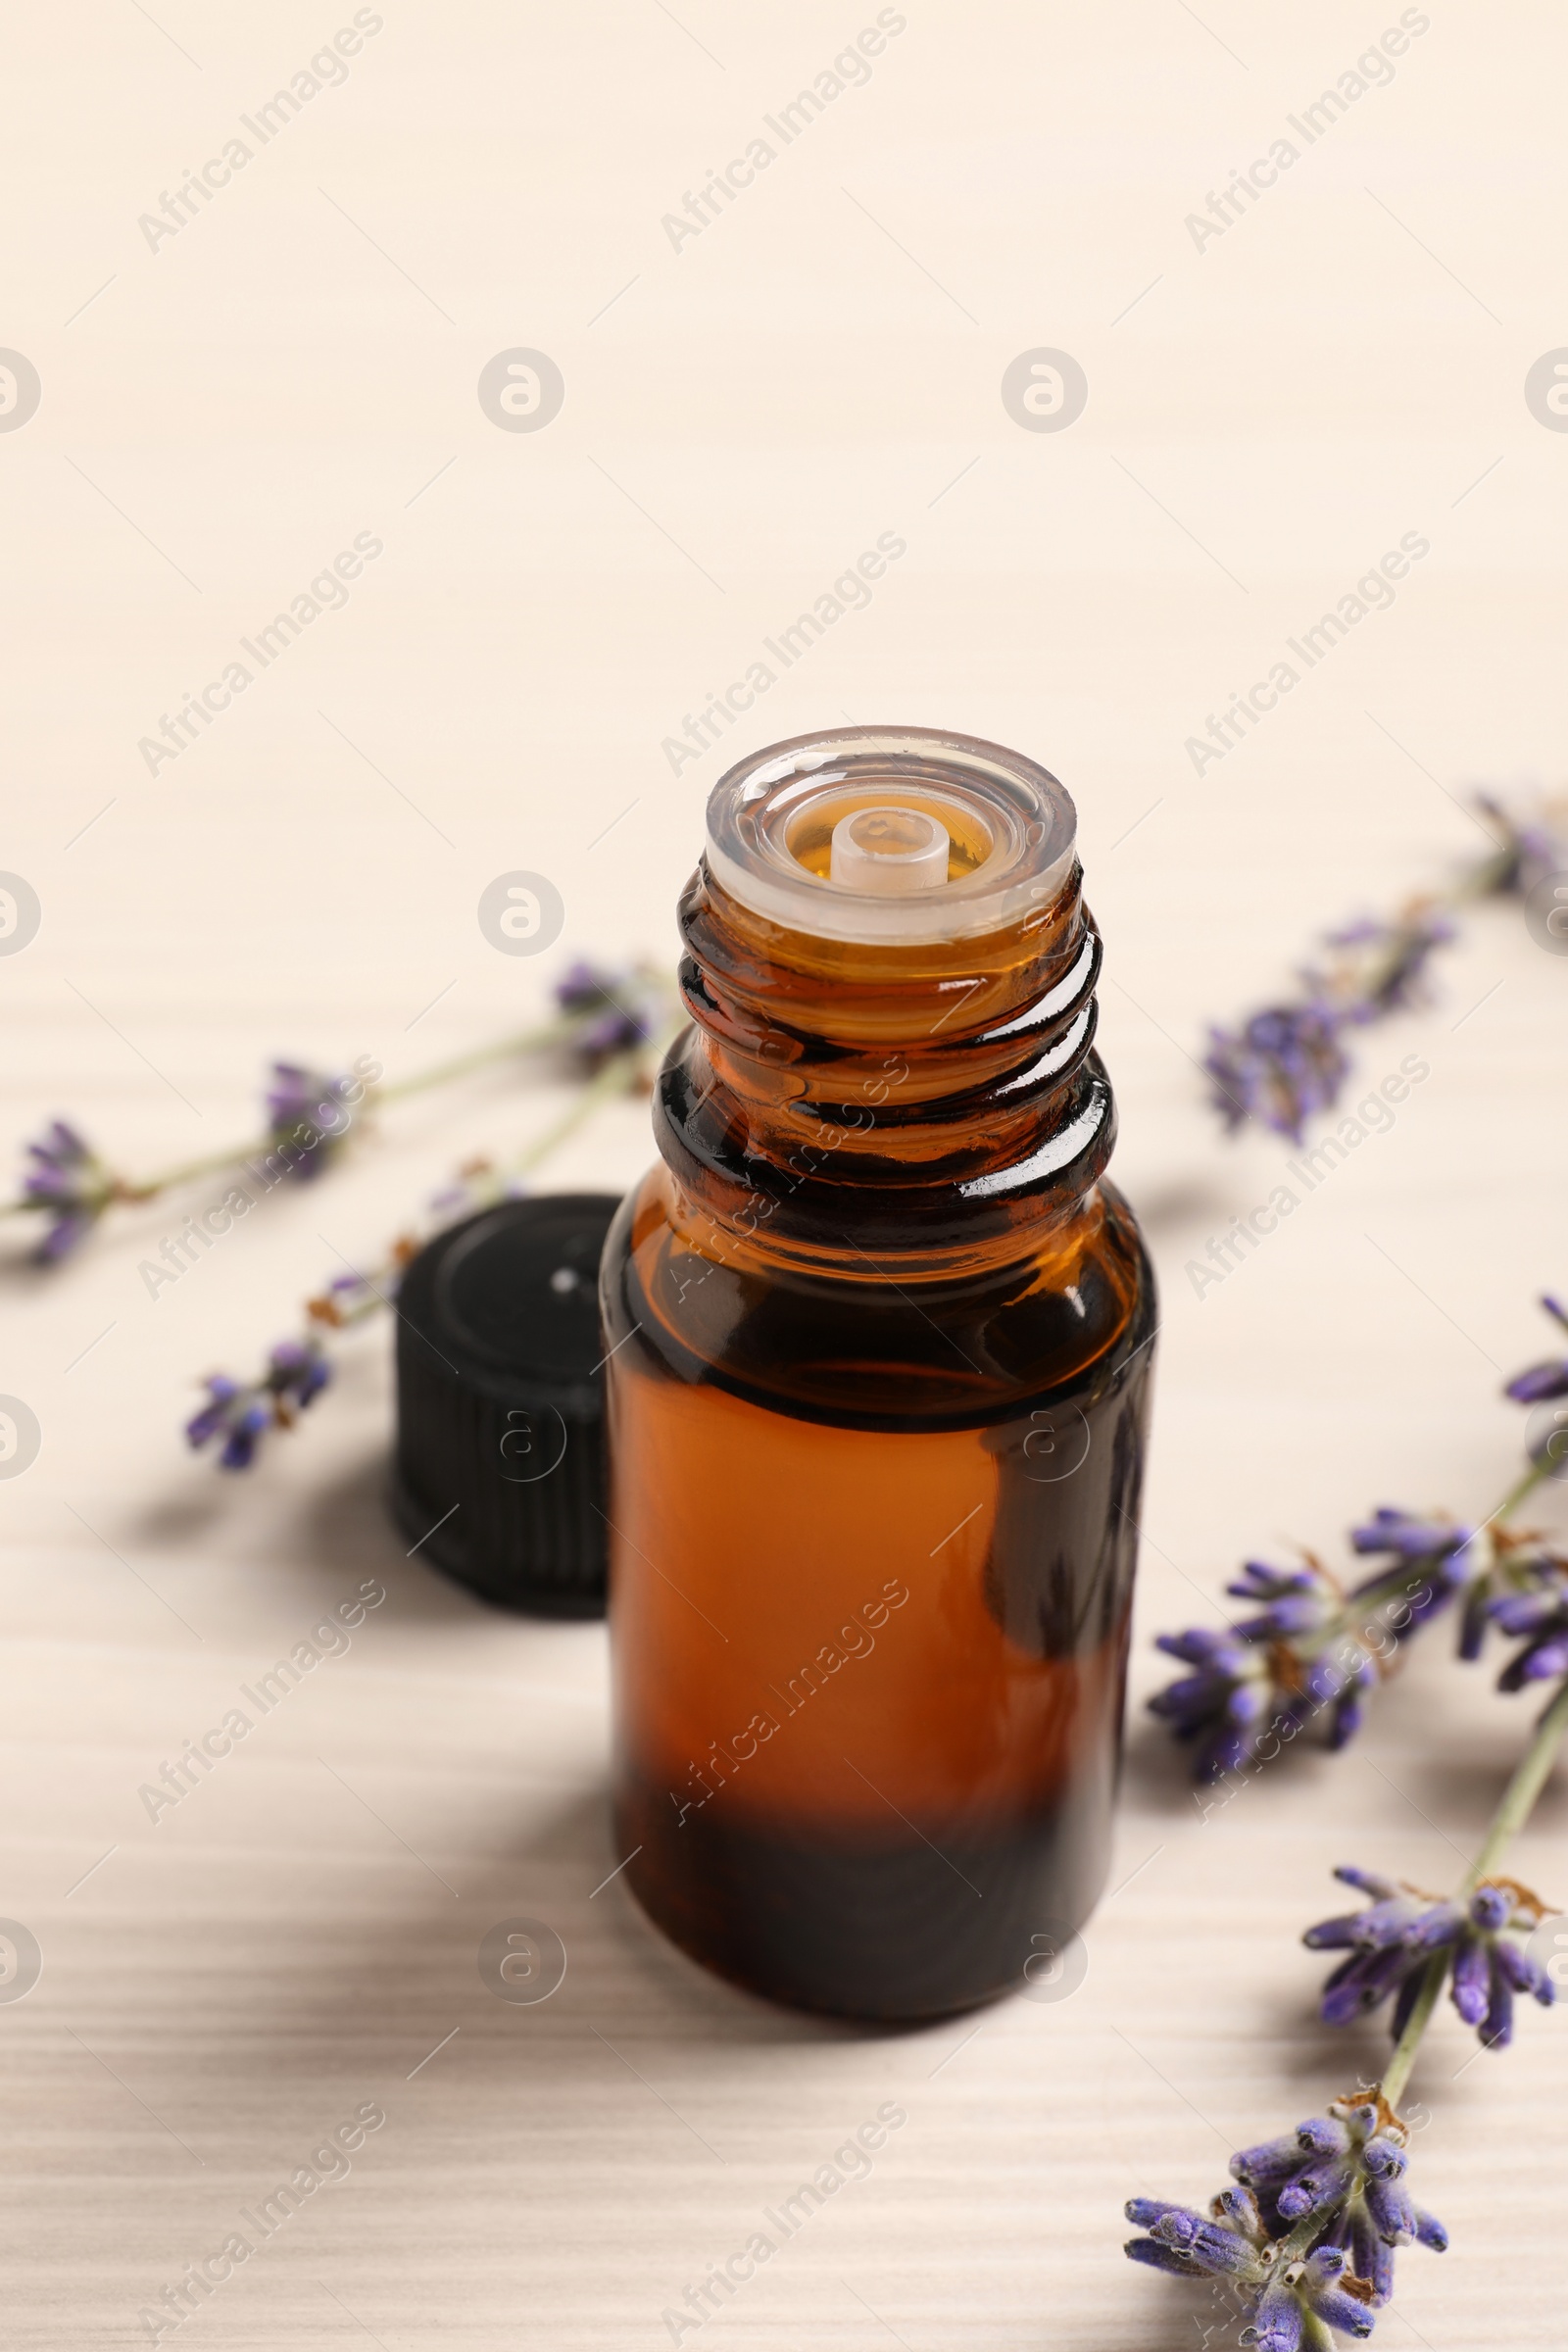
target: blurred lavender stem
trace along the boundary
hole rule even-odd
[[[1486,1520],[1481,1523],[1482,1528],[1506,1521],[1525,1499],[1546,1479],[1554,1474],[1554,1463],[1551,1456],[1544,1455],[1540,1460],[1532,1460],[1527,1469]]]
[[[248,1150],[266,1150],[266,1140],[251,1147],[232,1147],[173,1166],[142,1180],[114,1177],[108,1198],[122,1203],[139,1203],[156,1198],[167,1189],[199,1176],[229,1168],[246,1156]],[[42,1204],[38,1200],[24,1196],[0,1202],[0,1217],[38,1212]]]
[[[293,1427],[299,1413],[332,1382],[327,1335],[359,1326],[383,1307],[393,1307],[403,1271],[421,1246],[419,1235],[408,1232],[397,1237],[369,1272],[351,1267],[305,1303],[302,1336],[274,1347],[261,1375],[247,1383],[221,1373],[207,1376],[207,1401],[186,1424],[186,1440],[198,1450],[221,1439],[217,1457],[221,1468],[235,1472],[249,1468],[268,1430]],[[609,1097],[628,1091],[657,1068],[679,1024],[671,1021],[659,1030],[627,1020],[627,1042],[606,1053],[564,1114],[506,1163],[476,1162],[459,1170],[459,1182],[436,1197],[426,1236],[513,1195],[519,1181],[586,1122]],[[473,1066],[478,1057],[466,1057],[463,1066]]]
[[[540,1051],[568,1041],[582,1025],[579,1018],[561,1016],[540,1027],[514,1035],[435,1065],[389,1086],[375,1085],[368,1092],[368,1108],[416,1094],[510,1056]],[[118,1198],[129,1201],[145,1201],[179,1183],[231,1167],[254,1155],[265,1154],[274,1141],[270,1131],[249,1142],[180,1163],[140,1181],[122,1179]],[[25,1200],[7,1202],[0,1213],[13,1213],[33,1205]]]
[[[579,960],[555,987],[559,1012],[548,1022],[462,1054],[384,1088],[356,1073],[336,1077],[288,1062],[273,1062],[269,1130],[256,1141],[183,1161],[144,1179],[129,1179],[108,1164],[70,1122],[59,1118],[25,1149],[33,1164],[17,1199],[0,1203],[0,1217],[27,1212],[51,1220],[34,1253],[37,1262],[54,1265],[73,1252],[112,1205],[145,1202],[203,1175],[241,1168],[258,1158],[308,1180],[321,1173],[354,1124],[357,1112],[423,1092],[489,1065],[553,1048],[567,1048],[590,1074],[619,1049],[645,1043],[655,1023],[655,1006],[667,1003],[668,983],[644,964],[612,974]]]
[[[495,1062],[567,1042],[582,1025],[580,1019],[564,1015],[538,1028],[508,1037],[416,1073],[390,1086],[374,1085],[368,1092],[367,1106],[370,1108],[422,1092]],[[232,1166],[256,1153],[265,1153],[273,1140],[270,1132],[246,1146],[235,1147],[176,1165],[141,1182],[126,1182],[119,1197],[134,1202],[149,1200],[174,1185]],[[6,1204],[8,1210],[29,1205],[25,1201]]]
[[[1453,1899],[1462,1904],[1491,1873],[1512,1839],[1524,1826],[1547,1779],[1568,1727],[1568,1683],[1566,1679],[1540,1720],[1535,1733],[1498,1804],[1481,1847]],[[1449,1955],[1441,1952],[1429,1965],[1427,1977],[1390,2061],[1380,2088],[1391,2107],[1396,2107],[1413,2069],[1420,2042],[1444,1987]]]
[[[1210,1082],[1210,1102],[1232,1133],[1251,1122],[1302,1144],[1308,1120],[1335,1109],[1354,1066],[1349,1047],[1352,1032],[1424,1001],[1426,964],[1434,952],[1458,938],[1453,916],[1471,903],[1497,897],[1527,898],[1536,884],[1568,861],[1567,811],[1545,811],[1534,821],[1515,817],[1495,797],[1477,795],[1482,826],[1494,842],[1490,854],[1472,862],[1448,888],[1412,897],[1391,917],[1364,917],[1322,935],[1328,962],[1299,969],[1295,992],[1268,1003],[1233,1026],[1211,1026],[1202,1067]]]
[[[376,1105],[408,1097],[514,1055],[540,1051],[570,1041],[583,1027],[580,1016],[564,1014],[544,1025],[470,1051],[394,1084],[373,1089],[373,1101]]]
[[[611,1057],[581,1088],[576,1098],[557,1121],[514,1155],[490,1172],[496,1198],[503,1197],[510,1182],[528,1174],[593,1116],[604,1102],[615,1094],[628,1091],[637,1079],[647,1054],[662,1059],[668,1038],[656,1038],[648,1044]],[[395,1282],[406,1259],[406,1245],[395,1242],[377,1268],[374,1287],[367,1276],[365,1293],[351,1304],[337,1304],[333,1315],[316,1314],[313,1319],[346,1329],[363,1321],[393,1300],[383,1285]]]

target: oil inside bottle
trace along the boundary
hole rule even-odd
[[[1133,1217],[1102,1172],[1114,1129],[1108,1088],[1091,1050],[1098,945],[1080,904],[1076,863],[1043,820],[1019,859],[1044,885],[957,936],[904,939],[958,881],[984,915],[986,817],[964,801],[970,747],[919,737],[874,807],[895,817],[840,851],[844,823],[865,806],[852,730],[806,776],[792,844],[815,884],[875,854],[928,864],[897,891],[840,885],[885,927],[871,940],[792,929],[725,888],[712,857],[683,903],[684,989],[698,1025],[665,1065],[655,1114],[663,1160],[622,1209],[604,1255],[612,1487],[611,1613],[615,1672],[617,1823],[632,1891],[677,1944],[736,1983],[800,2007],[885,2021],[942,2015],[1036,1980],[1090,1910],[1107,1866],[1154,1315],[1152,1284]],[[752,762],[730,794],[783,782]],[[930,876],[944,831],[950,878]]]

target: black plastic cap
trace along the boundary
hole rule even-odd
[[[573,1194],[522,1199],[482,1211],[435,1238],[406,1270],[397,1299],[397,1429],[391,1495],[395,1518],[422,1556],[483,1597],[514,1610],[559,1617],[596,1617],[605,1609],[607,1475],[598,1271],[604,1241],[620,1201],[604,1194]]]

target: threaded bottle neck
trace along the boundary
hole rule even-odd
[[[890,1253],[913,1269],[943,1272],[1072,1213],[1102,1173],[1114,1137],[1110,1089],[1093,1050],[1100,945],[1073,869],[1053,906],[1006,932],[921,947],[872,948],[787,933],[739,906],[702,869],[681,903],[681,989],[695,1026],[672,1052],[662,1076],[656,1121],[661,1150],[682,1183],[715,1216],[790,1256],[841,1249],[846,1231],[883,1266]]]
[[[1107,1080],[1092,1050],[1101,943],[1082,902],[1072,805],[1055,779],[1013,755],[966,740],[858,729],[760,756],[722,780],[710,803],[710,851],[680,905],[682,993],[695,1025],[672,1051],[661,1079],[655,1123],[662,1152],[695,1206],[767,1257],[838,1269],[847,1246],[882,1278],[935,1278],[1022,1255],[1085,1203],[1110,1156],[1115,1119]],[[903,862],[893,881],[862,869],[881,855]],[[931,844],[938,823],[950,842],[947,879]]]

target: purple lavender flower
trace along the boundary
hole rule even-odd
[[[1388,1505],[1376,1508],[1370,1521],[1350,1531],[1351,1548],[1362,1554],[1388,1554],[1411,1563],[1430,1566],[1454,1588],[1467,1582],[1474,1562],[1476,1530],[1442,1518],[1431,1519]]]
[[[1274,1739],[1274,1752],[1312,1719],[1325,1716],[1329,1745],[1342,1746],[1359,1727],[1365,1696],[1380,1677],[1378,1660],[1346,1616],[1348,1596],[1315,1560],[1288,1570],[1252,1560],[1226,1589],[1238,1598],[1265,1604],[1257,1613],[1221,1630],[1198,1629],[1156,1638],[1156,1645],[1196,1669],[1150,1699],[1151,1711],[1168,1722],[1177,1739],[1196,1743],[1195,1779],[1209,1784],[1242,1769],[1261,1753],[1264,1740]],[[1389,1584],[1386,1570],[1356,1592],[1364,1595]],[[1359,1613],[1369,1621],[1377,1614],[1371,1605]],[[1399,1637],[1385,1627],[1390,1644]]]
[[[224,1440],[220,1455],[220,1466],[234,1471],[250,1466],[261,1436],[271,1420],[270,1406],[263,1402],[258,1387],[248,1387],[221,1373],[207,1378],[208,1401],[186,1424],[186,1437],[193,1449],[200,1449],[220,1434]]]
[[[1254,2198],[1247,2191],[1226,2190],[1212,2199],[1207,2219],[1193,2209],[1161,2199],[1132,2198],[1124,2207],[1126,2219],[1150,2232],[1146,2238],[1129,2242],[1124,2249],[1130,2258],[1182,2277],[1221,2276],[1245,2286],[1260,2287],[1267,2274],[1268,2240]]]
[[[40,1140],[28,1142],[26,1150],[34,1164],[24,1179],[23,1203],[51,1219],[32,1255],[38,1263],[57,1263],[74,1250],[114,1200],[125,1197],[125,1188],[74,1127],[62,1119],[55,1119]]]
[[[1524,1638],[1525,1645],[1504,1670],[1498,1687],[1512,1692],[1529,1683],[1568,1672],[1568,1559],[1537,1533],[1517,1534],[1499,1525],[1491,1530],[1492,1564],[1473,1580],[1465,1594],[1459,1644],[1459,1656],[1470,1663],[1480,1657],[1489,1631],[1494,1626],[1511,1638]]]
[[[292,1062],[274,1061],[267,1107],[271,1147],[284,1162],[285,1171],[311,1182],[323,1172],[332,1154],[348,1134],[356,1107],[365,1099],[365,1082],[350,1074],[328,1075]]]
[[[1568,1396],[1568,1355],[1547,1359],[1526,1370],[1506,1385],[1504,1394],[1515,1401],[1530,1404]],[[1550,1295],[1542,1297],[1541,1304],[1568,1332],[1568,1310]]]
[[[1254,1754],[1273,1692],[1264,1656],[1229,1632],[1194,1628],[1178,1635],[1156,1637],[1156,1646],[1195,1668],[1150,1699],[1150,1710],[1168,1722],[1177,1740],[1199,1742],[1194,1777],[1207,1784],[1238,1770]]]
[[[1316,985],[1325,996],[1332,989],[1344,999],[1345,1017],[1359,1024],[1426,1001],[1425,966],[1434,949],[1450,943],[1457,936],[1454,924],[1435,907],[1417,905],[1394,920],[1366,917],[1326,935],[1328,946],[1356,952],[1360,968],[1348,969],[1336,976],[1312,975]]]
[[[1403,2185],[1407,2133],[1380,2097],[1336,2102],[1278,2140],[1240,2151],[1230,2161],[1238,2186],[1220,2192],[1205,2215],[1163,2200],[1137,2197],[1126,2204],[1126,2217],[1149,2234],[1126,2243],[1128,2257],[1176,2276],[1222,2279],[1250,2321],[1240,2339],[1266,2352],[1328,2352],[1330,2329],[1360,2340],[1372,2332],[1374,2312],[1393,2295],[1393,2248],[1417,2240],[1440,2252],[1448,2242],[1441,2224],[1413,2205]],[[1302,2243],[1303,2225],[1316,2230]]]
[[[312,1322],[333,1328],[343,1328],[360,1320],[396,1294],[396,1273],[384,1274],[379,1282],[371,1275],[352,1271],[331,1276],[320,1291],[306,1301],[306,1312]]]
[[[1568,864],[1568,845],[1555,838],[1546,823],[1516,819],[1491,793],[1477,792],[1474,798],[1499,838],[1497,857],[1486,876],[1483,888],[1491,894],[1526,898],[1539,881]]]
[[[269,1427],[287,1427],[328,1383],[332,1373],[318,1341],[284,1341],[272,1348],[265,1374],[255,1383],[242,1384],[221,1373],[207,1377],[208,1401],[185,1426],[190,1446],[198,1450],[220,1435],[220,1466],[232,1471],[250,1467],[262,1436]]]
[[[1317,1561],[1308,1559],[1299,1569],[1283,1569],[1258,1561],[1248,1562],[1226,1592],[1242,1599],[1262,1599],[1268,1604],[1258,1615],[1236,1624],[1231,1631],[1247,1642],[1265,1644],[1276,1691],[1275,1725],[1293,1730],[1328,1709],[1327,1740],[1333,1749],[1344,1745],[1360,1724],[1364,1694],[1378,1681],[1378,1663],[1367,1648],[1343,1629],[1346,1597],[1338,1584]]]
[[[1366,916],[1323,935],[1330,952],[1320,967],[1300,971],[1298,997],[1255,1011],[1240,1029],[1213,1028],[1203,1066],[1212,1083],[1212,1101],[1233,1130],[1250,1118],[1300,1145],[1307,1117],[1336,1103],[1351,1064],[1341,1034],[1427,1001],[1427,968],[1434,952],[1458,936],[1449,909],[1473,898],[1506,894],[1525,898],[1546,876],[1568,865],[1568,840],[1555,839],[1547,823],[1516,821],[1496,801],[1482,795],[1479,802],[1494,832],[1497,847],[1443,900],[1415,899],[1393,917]]]
[[[583,1016],[571,1039],[571,1049],[591,1072],[614,1055],[648,1043],[657,1020],[656,991],[651,975],[638,967],[612,970],[578,958],[555,986],[556,1003],[564,1013]]]
[[[1486,1880],[1465,1903],[1423,1895],[1414,1887],[1345,1866],[1334,1875],[1374,1897],[1362,1910],[1325,1920],[1304,1932],[1303,1942],[1311,1949],[1349,1949],[1325,1983],[1321,2012],[1326,2024],[1344,2024],[1376,2008],[1396,1991],[1392,2027],[1396,2039],[1401,2034],[1434,1957],[1446,1955],[1453,2006],[1488,2047],[1504,2047],[1511,2037],[1514,1993],[1528,1992],[1544,2005],[1551,2005],[1555,1989],[1545,1970],[1508,1933],[1529,1933],[1547,1912],[1538,1897],[1512,1880]]]
[[[1269,1006],[1252,1015],[1238,1033],[1213,1027],[1203,1068],[1213,1082],[1212,1101],[1233,1132],[1250,1118],[1300,1145],[1308,1116],[1335,1103],[1350,1063],[1337,1037],[1343,1016],[1319,999],[1300,1004]]]
[[[1378,2093],[1332,2102],[1323,2116],[1310,2118],[1280,2139],[1238,2152],[1232,2159],[1231,2173],[1255,2195],[1266,2227],[1280,2235],[1310,2216],[1324,2219],[1323,2244],[1347,2251],[1374,2305],[1386,2304],[1393,2290],[1393,2248],[1416,2240],[1442,2252],[1448,2241],[1441,2224],[1413,2204],[1401,2184],[1407,2162],[1405,2130]]]
[[[1400,2027],[1435,1951],[1457,1933],[1461,1916],[1453,1907],[1387,1879],[1344,1865],[1334,1875],[1374,1898],[1356,1912],[1333,1916],[1305,1930],[1302,1940],[1310,1949],[1347,1949],[1350,1955],[1334,1968],[1323,1988],[1321,2013],[1325,2023],[1343,2026],[1380,2006],[1392,1993],[1397,1992],[1396,2016]]]
[[[1497,1689],[1513,1694],[1532,1683],[1568,1675],[1568,1561],[1553,1555],[1543,1555],[1543,1564],[1549,1561],[1550,1577],[1534,1592],[1503,1592],[1490,1600],[1489,1616],[1506,1636],[1523,1640],[1523,1645],[1499,1675]]]
[[[1364,1555],[1383,1555],[1386,1564],[1352,1589],[1348,1598],[1354,1605],[1388,1585],[1392,1564],[1407,1570],[1406,1589],[1387,1631],[1396,1644],[1406,1641],[1473,1584],[1482,1547],[1477,1529],[1443,1519],[1427,1519],[1395,1507],[1379,1506],[1369,1522],[1350,1531],[1351,1548]]]

